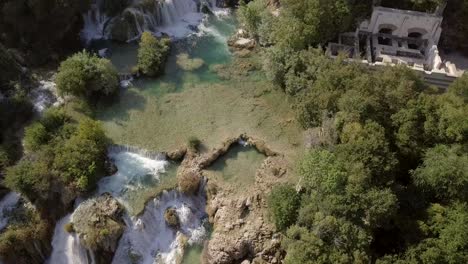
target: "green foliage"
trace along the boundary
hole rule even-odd
[[[59,172],[60,178],[61,176],[66,183],[73,183],[81,191],[86,191],[95,186],[97,179],[97,173],[102,170],[106,153],[107,140],[103,130],[98,122],[91,120],[84,120],[79,125],[76,133],[69,138],[66,142],[64,142],[61,148],[57,150],[53,164],[54,169]]]
[[[201,144],[201,140],[195,136],[191,136],[190,138],[189,136],[188,143],[188,147],[193,151],[197,151],[198,148]]]
[[[300,196],[294,188],[293,186],[287,185],[281,185],[273,188],[269,196],[268,202],[268,206],[270,210],[272,217],[277,229],[281,230],[285,230],[291,225],[295,223],[297,218],[298,210],[300,203]]]
[[[37,264],[42,263],[43,259],[41,252],[45,252],[50,248],[50,244],[46,241],[50,241],[50,235],[53,230],[51,230],[49,224],[41,218],[38,212],[33,209],[22,209],[25,210],[19,218],[20,219],[10,219],[10,225],[4,229],[0,235],[0,254],[2,257],[2,261],[9,263],[26,263]]]
[[[167,38],[161,38],[159,39],[155,37],[149,32],[142,32],[138,53],[138,67],[141,72],[146,75],[155,77],[163,73],[166,60],[169,53],[170,47],[170,40]]]
[[[422,165],[415,170],[412,176],[416,185],[423,190],[433,193],[438,198],[447,201],[457,199],[468,201],[468,154],[463,150],[461,146],[453,146],[439,145],[430,149],[425,153]]]
[[[332,39],[340,32],[344,31],[351,25],[350,8],[346,0],[341,0],[323,1],[321,0],[285,0],[281,2],[282,7],[281,14],[278,18],[272,33],[275,44],[284,48],[288,47],[297,50],[305,49],[309,46],[315,46],[319,44],[323,44]]]
[[[311,230],[296,226],[291,227],[287,232],[284,244],[288,253],[285,259],[285,264],[306,263],[368,263],[369,259],[366,249],[369,246],[371,238],[364,230],[348,222],[329,216],[318,214],[316,217],[316,227]]]
[[[4,181],[4,185],[10,189],[14,190],[21,193],[31,201],[42,200],[47,193],[50,187],[50,178],[51,174],[49,170],[49,167],[45,158],[42,157],[38,160],[33,161],[24,159],[14,166],[7,169]]]
[[[25,135],[24,139],[25,149],[28,151],[35,151],[39,149],[42,145],[47,143],[49,139],[49,136],[45,127],[40,123],[34,123],[34,124],[30,126],[25,129]]]
[[[347,180],[346,168],[343,166],[344,164],[338,160],[334,154],[326,150],[313,150],[305,156],[299,168],[299,172],[302,177],[303,182],[300,183],[308,190],[312,190],[326,194],[343,193]]]
[[[50,191],[51,186],[63,185],[71,192],[86,192],[94,187],[98,178],[102,173],[104,166],[108,141],[100,124],[96,121],[85,119],[81,120],[77,125],[73,124],[71,119],[61,109],[52,109],[44,114],[43,118],[26,129],[25,144],[28,150],[27,155],[16,165],[7,169],[4,183],[7,187],[21,193],[40,206],[46,204],[49,199],[54,199],[54,194]]]
[[[117,92],[119,87],[119,81],[117,71],[109,60],[98,57],[85,51],[83,51],[73,55],[61,63],[56,78],[57,87],[60,92],[64,94],[69,94],[89,100],[96,100],[98,97],[111,95]]]
[[[267,2],[264,0],[255,0],[251,1],[247,4],[243,1],[241,1],[239,7],[237,11],[239,21],[252,36],[253,37],[258,37],[258,31],[260,26],[262,22],[262,17],[264,13],[269,12],[267,8]]]

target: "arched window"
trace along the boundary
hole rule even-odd
[[[417,40],[421,40],[423,37],[423,36],[427,34],[427,32],[425,29],[419,28],[411,28],[409,29],[408,30],[408,38]],[[408,48],[413,49],[420,49],[420,42],[418,41],[414,41],[413,43],[410,39],[408,42]]]

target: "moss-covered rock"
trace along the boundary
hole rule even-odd
[[[87,248],[95,252],[96,256],[100,256],[104,258],[109,257],[111,258],[117,247],[120,238],[124,231],[125,227],[122,217],[124,211],[122,206],[113,197],[108,194],[105,194],[97,198],[91,199],[81,204],[75,211],[72,216],[72,221],[75,232],[79,235],[81,243]]]
[[[180,221],[177,212],[175,208],[167,208],[164,214],[164,217],[167,224],[171,227],[176,229],[180,227]]]

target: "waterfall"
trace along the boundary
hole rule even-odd
[[[32,102],[35,110],[40,114],[44,112],[48,108],[52,106],[57,106],[63,103],[63,98],[59,97],[57,91],[55,82],[41,80],[38,87],[33,90],[30,95],[31,102]]]
[[[146,205],[144,213],[140,216],[126,219],[127,228],[120,241],[112,263],[115,264],[124,264],[131,263],[131,259],[138,258],[140,264],[151,264],[156,263],[175,264],[182,258],[185,245],[184,241],[190,245],[195,244],[201,244],[206,237],[207,233],[205,229],[203,220],[205,217],[205,205],[206,201],[203,192],[203,187],[201,187],[199,194],[195,196],[187,196],[182,194],[175,190],[167,192],[163,192],[160,197],[153,200]],[[175,208],[180,222],[180,227],[177,231],[167,225],[164,218],[164,213],[167,208]]]
[[[89,44],[92,40],[105,38],[105,32],[106,26],[110,19],[107,15],[101,12],[100,7],[101,6],[99,0],[97,2],[92,4],[90,8],[87,12],[83,14],[83,19],[84,25],[80,35],[86,44]]]
[[[173,37],[178,38],[184,37],[192,32],[195,27],[200,24],[203,18],[203,14],[198,10],[197,3],[193,0],[168,0],[162,1],[152,0],[155,1],[154,6],[150,7],[139,3],[143,2],[138,0],[136,4],[125,11],[133,16],[136,29],[139,35],[145,31],[148,31],[156,33],[164,33]]]
[[[217,0],[135,0],[116,17],[108,17],[100,8],[102,5],[97,0],[83,16],[84,22],[84,27],[81,33],[82,38],[88,45],[92,39],[113,39],[130,41],[136,39],[145,31],[153,32],[155,34],[166,34],[174,38],[181,38],[198,31],[198,27],[202,22],[206,16],[202,13],[201,6],[206,6],[211,12],[217,16],[228,13],[228,9],[218,8],[216,5]]]
[[[170,164],[160,154],[128,147],[122,146],[114,146],[109,149],[109,157],[116,165],[118,169],[117,173],[114,175],[106,177],[100,180],[98,184],[98,193],[100,194],[108,192],[131,212],[130,203],[133,198],[132,196],[137,196],[139,191],[148,185],[157,184],[160,180],[160,175],[165,172],[166,167]]]
[[[88,251],[81,245],[79,239],[76,234],[71,234],[67,232],[64,228],[65,224],[69,223],[71,219],[71,213],[57,222],[54,232],[52,243],[53,250],[52,254],[47,263],[50,264],[93,264],[94,262],[91,254],[88,255]]]
[[[7,225],[9,221],[9,213],[16,208],[20,198],[20,194],[13,192],[9,192],[0,202],[0,231],[4,229]]]

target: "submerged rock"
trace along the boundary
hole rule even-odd
[[[97,253],[97,255],[110,255],[110,257],[117,247],[120,238],[124,231],[125,227],[122,219],[123,211],[123,207],[110,194],[104,194],[102,196],[88,200],[81,204],[75,211],[72,216],[73,229],[78,235],[83,246]]]
[[[192,71],[196,70],[200,68],[204,65],[204,63],[203,59],[199,58],[190,58],[188,54],[187,53],[184,53],[177,55],[177,59],[176,62],[179,67],[186,71]]]

